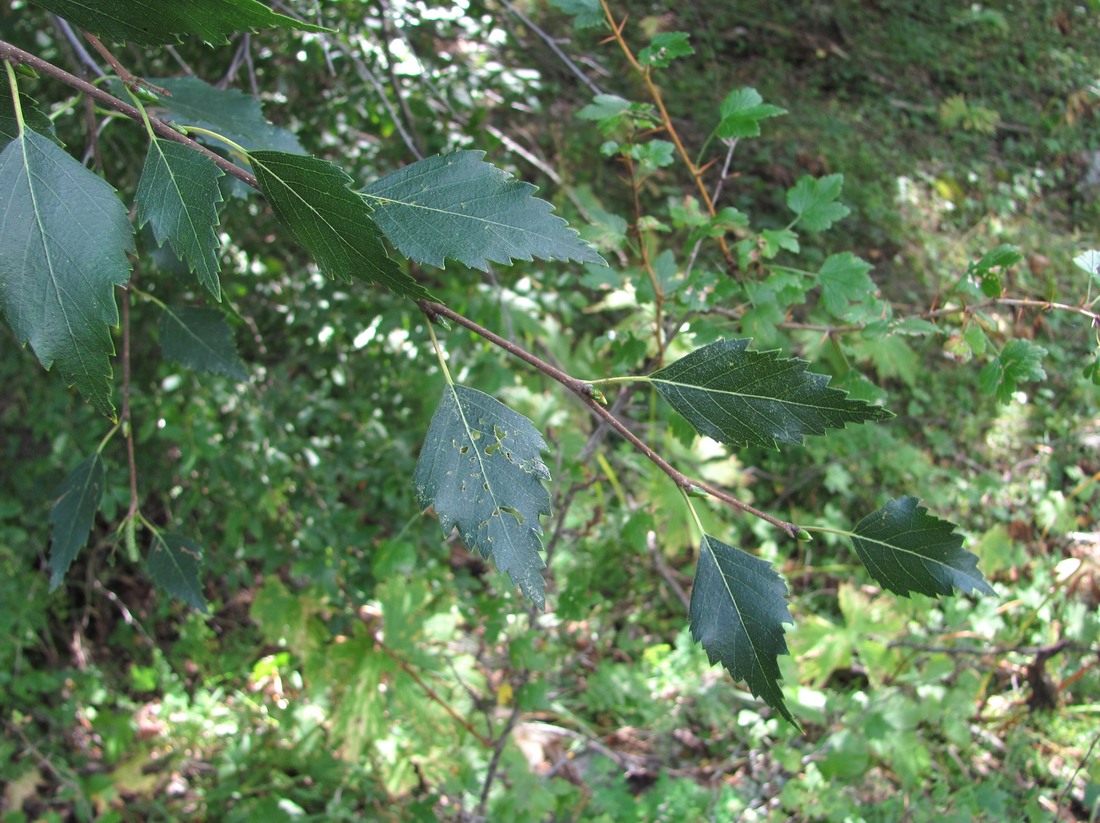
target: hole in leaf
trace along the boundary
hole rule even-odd
[[[521,513],[517,510],[513,508],[505,506],[502,506],[498,509],[511,515],[516,519],[519,524],[523,524],[524,518]]]

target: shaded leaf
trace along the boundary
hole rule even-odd
[[[1023,339],[1014,339],[1009,341],[999,355],[982,369],[979,376],[979,381],[982,391],[989,395],[995,395],[1002,404],[1009,404],[1020,383],[1041,381],[1047,378],[1041,363],[1047,353],[1045,348]]]
[[[127,282],[131,268],[126,253],[134,251],[132,229],[126,211],[112,187],[42,135],[28,130],[0,151],[0,300],[6,317],[21,345],[29,342],[46,370],[56,363],[68,386],[75,385],[86,399],[104,415],[115,417],[110,395],[111,357],[115,349],[108,329],[119,322],[113,287]]]
[[[574,19],[574,26],[578,29],[590,28],[601,25],[606,21],[599,0],[549,0],[550,4]]]
[[[75,557],[86,544],[100,504],[105,484],[105,468],[97,451],[85,460],[64,479],[54,492],[50,516],[51,531],[50,568],[50,591],[55,590],[59,586]]]
[[[19,129],[14,107],[10,84],[5,77],[0,80],[0,149],[4,148],[9,141],[18,137]],[[19,97],[20,109],[26,126],[51,140],[59,145],[63,145],[56,134],[53,123],[37,106],[36,101],[20,91]]]
[[[950,595],[956,587],[968,593],[996,594],[977,569],[978,557],[962,548],[963,537],[954,532],[955,524],[928,514],[927,508],[919,506],[919,498],[907,497],[889,501],[883,508],[865,518],[857,525],[852,538],[856,552],[874,579],[890,591],[903,596],[916,592],[931,596]]]
[[[148,572],[153,581],[170,595],[207,614],[208,608],[203,594],[199,575],[203,557],[203,550],[198,544],[187,538],[178,535],[155,533],[147,565]]]
[[[333,163],[314,157],[267,151],[256,151],[249,155],[257,179],[277,218],[316,260],[322,272],[331,278],[340,278],[348,281],[357,278],[380,284],[399,295],[417,299],[428,299],[431,295],[386,254],[378,227],[372,219],[371,210],[360,196],[348,188],[351,178]]]
[[[484,151],[459,151],[422,160],[380,179],[363,190],[374,209],[374,219],[388,238],[402,253],[421,264],[442,267],[446,258],[455,260],[474,268],[486,270],[490,262],[509,264],[515,259],[573,260],[584,263],[604,263],[603,259],[561,218],[552,214],[552,205],[533,196],[538,189],[483,161]]]
[[[278,14],[256,0],[95,0],[31,0],[35,4],[65,18],[76,27],[115,42],[128,42],[146,46],[177,43],[180,35],[197,35],[209,44],[228,44],[227,35],[240,31],[253,31],[266,28],[286,28],[304,31],[326,31],[320,27]]]
[[[683,32],[661,32],[654,35],[650,45],[640,50],[637,57],[641,64],[660,68],[666,67],[675,59],[693,54],[695,50],[691,45],[689,35]]]
[[[217,249],[220,242],[214,229],[219,223],[217,205],[222,199],[217,180],[224,174],[210,158],[177,142],[155,138],[151,142],[135,200],[139,229],[149,222],[157,242],[162,246],[167,242],[217,300],[221,298]]]
[[[787,193],[787,205],[798,217],[797,221],[805,231],[816,232],[826,230],[835,222],[850,214],[849,208],[836,201],[840,194],[843,184],[843,174],[832,174],[816,180],[809,176],[804,176]]]
[[[825,309],[837,318],[848,319],[851,303],[859,303],[874,290],[874,284],[868,274],[872,266],[848,251],[828,257],[817,275],[822,288],[821,302]]]
[[[754,445],[777,449],[777,441],[801,444],[807,434],[821,435],[831,428],[843,428],[846,424],[887,419],[893,414],[880,407],[849,399],[844,391],[828,388],[829,376],[806,371],[808,362],[798,359],[781,359],[777,351],[759,352],[747,350],[750,339],[718,341],[695,351],[676,362],[653,373],[647,378],[664,398],[702,434],[734,446]]]
[[[761,232],[761,237],[764,242],[761,253],[765,259],[773,259],[780,250],[786,250],[796,254],[800,252],[800,245],[798,235],[789,229],[766,229]]]
[[[222,313],[214,309],[177,307],[165,307],[159,323],[160,342],[165,358],[194,369],[225,375],[239,381],[248,380],[248,371],[238,355],[232,332]]]
[[[763,103],[763,99],[755,88],[745,87],[729,93],[724,99],[720,107],[721,119],[715,133],[720,138],[725,139],[755,137],[761,133],[760,120],[786,114],[786,110],[776,106]]]
[[[296,136],[286,129],[274,125],[265,118],[260,101],[235,89],[218,89],[193,76],[174,78],[158,78],[151,81],[171,92],[171,97],[162,98],[158,105],[165,110],[165,118],[186,125],[202,127],[223,135],[247,150],[274,150],[297,154],[306,153]]]
[[[783,624],[794,622],[787,605],[785,584],[769,563],[704,534],[701,545],[690,602],[690,626],[693,637],[703,646],[711,663],[722,663],[736,680],[746,682],[753,695],[762,699],[792,724],[798,725],[784,702],[777,657],[789,653],[785,640]]]
[[[542,529],[539,516],[551,514],[550,495],[543,482],[551,478],[540,454],[547,448],[543,438],[528,419],[481,391],[449,384],[432,419],[413,477],[417,496],[421,508],[434,507],[446,535],[456,526],[468,549],[477,550],[496,564],[541,610],[545,605],[540,536]]]

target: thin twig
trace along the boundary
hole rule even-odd
[[[476,814],[479,819],[484,819],[491,787],[495,779],[504,750],[521,713],[520,704],[516,702],[507,720],[504,728],[493,743],[493,751],[483,783]],[[530,670],[524,670],[520,676],[520,689],[526,684],[530,677]]]
[[[137,76],[124,67],[102,43],[99,39],[85,30],[84,36],[115,71],[121,81],[130,88],[136,90],[138,86],[142,86],[161,95],[171,96],[169,91]]]
[[[121,420],[126,443],[129,473],[130,501],[127,519],[132,521],[139,512],[139,500],[133,427],[131,423],[131,347],[130,312],[131,292],[129,287],[123,287],[122,292],[122,351],[121,355],[123,376],[122,383],[122,403]]]
[[[541,38],[554,53],[566,66],[595,96],[603,93],[599,87],[581,71],[574,61],[563,52],[552,37],[539,27],[528,17],[508,0],[500,0],[501,4],[512,14],[516,17],[528,28]]]
[[[84,46],[69,23],[65,19],[55,15],[51,15],[56,26],[73,49],[80,63],[97,77],[106,77],[105,73]]]

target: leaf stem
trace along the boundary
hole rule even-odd
[[[5,66],[12,95],[14,110],[20,134],[24,131],[25,125],[21,107],[19,91],[14,69],[12,63],[9,59],[5,59]]]
[[[434,330],[433,325],[429,319],[428,330],[443,373],[446,381],[449,386],[454,386],[454,381],[452,378],[443,354],[441,345],[438,340]]]
[[[194,133],[201,134],[215,139],[225,144],[244,157],[248,157],[248,152],[241,146],[225,136],[211,130],[196,126],[188,126],[184,125],[180,127],[189,134]]]

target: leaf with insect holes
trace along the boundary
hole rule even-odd
[[[701,544],[690,603],[690,626],[693,637],[703,646],[711,663],[721,662],[736,680],[746,681],[753,695],[761,698],[789,722],[798,726],[785,703],[779,680],[778,656],[789,654],[785,640],[783,624],[794,622],[787,605],[787,589],[782,580],[769,563],[704,534]]]
[[[852,539],[857,554],[873,578],[890,591],[908,597],[913,591],[933,597],[953,594],[955,587],[969,593],[996,594],[977,569],[978,557],[962,548],[963,538],[954,531],[955,524],[928,514],[927,508],[919,506],[919,498],[907,496],[889,502],[881,509],[863,519],[856,527]]]
[[[248,32],[268,28],[282,28],[319,32],[328,30],[276,13],[256,0],[93,0],[31,0],[35,4],[64,18],[78,28],[114,42],[148,46],[178,43],[180,35],[196,35],[211,44],[228,44],[227,35],[242,31]]]
[[[29,343],[46,370],[56,364],[68,386],[75,385],[89,402],[104,415],[115,418],[110,392],[112,341],[110,328],[120,322],[113,289],[129,280],[130,263],[126,253],[135,251],[132,230],[125,208],[112,187],[48,139],[34,131],[26,130],[0,152],[0,305],[20,345]]]
[[[782,359],[777,351],[759,352],[748,350],[749,339],[716,341],[651,374],[646,380],[701,434],[734,446],[752,445],[775,449],[778,441],[799,444],[804,443],[804,435],[823,435],[827,429],[892,417],[891,413],[880,407],[849,399],[844,391],[828,388],[829,376],[807,371],[808,362],[798,359]]]
[[[160,343],[165,358],[193,369],[225,375],[238,381],[247,381],[248,371],[238,355],[232,332],[222,313],[215,309],[166,306],[161,316],[159,327]]]
[[[837,201],[843,185],[843,174],[832,174],[816,180],[808,175],[801,178],[787,193],[787,205],[797,216],[796,223],[804,230],[810,232],[819,232],[828,229],[831,225],[847,216],[851,212],[848,208]]]
[[[203,556],[203,549],[192,540],[178,535],[155,533],[147,565],[150,578],[170,595],[184,602],[203,613],[209,613],[202,591],[200,572]]]
[[[537,188],[482,160],[484,151],[458,151],[421,160],[380,179],[363,189],[363,195],[373,208],[373,217],[383,232],[401,252],[422,265],[443,267],[447,258],[484,271],[491,262],[508,265],[515,259],[571,260],[582,263],[605,264],[601,256],[559,217],[553,214],[552,204],[534,197]]]
[[[50,572],[50,591],[55,590],[59,586],[75,557],[87,542],[101,501],[105,484],[105,468],[97,451],[84,461],[66,477],[54,492],[49,520],[51,525]]]
[[[218,187],[218,178],[224,174],[210,158],[186,146],[172,141],[155,138],[151,142],[135,199],[139,228],[150,223],[158,245],[170,244],[172,248],[217,300],[221,300],[218,254],[219,239],[214,229],[219,223],[217,204],[223,200]]]
[[[380,284],[397,294],[417,300],[430,299],[431,295],[411,277],[387,254],[370,208],[359,195],[348,188],[351,178],[337,166],[319,158],[272,151],[254,151],[248,155],[262,191],[278,219],[313,257],[324,274],[347,281],[357,278]]]
[[[422,508],[434,507],[445,534],[456,528],[467,547],[491,559],[539,609],[546,608],[542,573],[540,516],[551,514],[551,497],[543,482],[551,478],[540,454],[548,448],[530,420],[486,394],[464,386],[448,385],[433,417],[413,476],[417,499]]]

